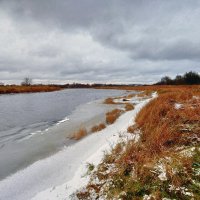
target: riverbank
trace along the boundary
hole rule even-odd
[[[135,105],[134,110],[128,111],[121,115],[116,121],[116,122],[104,129],[87,137],[84,138],[77,143],[69,149],[66,149],[65,156],[69,154],[68,152],[70,151],[71,157],[71,163],[65,165],[65,170],[64,174],[58,173],[63,177],[70,172],[70,176],[64,180],[62,185],[61,183],[59,187],[59,185],[55,183],[52,187],[38,194],[34,199],[43,199],[41,200],[50,199],[72,199],[71,195],[78,189],[88,183],[90,173],[88,170],[88,166],[92,168],[98,164],[104,156],[105,152],[110,150],[120,139],[127,139],[127,137],[132,137],[126,130],[133,122],[133,120],[140,109],[150,101],[150,98],[145,98],[133,96],[127,100]],[[116,102],[122,102],[127,103],[122,99],[115,99]]]
[[[177,91],[178,87],[168,87],[169,91],[163,88],[158,92],[158,97],[145,106],[137,116],[134,123],[126,130],[134,136],[138,136],[137,140],[133,139],[118,142],[109,152],[105,154],[103,160],[96,166],[91,168],[89,177],[86,185],[78,189],[74,194],[74,199],[132,199],[155,200],[178,199],[195,200],[200,198],[200,136],[200,89],[197,87],[180,87],[183,89]]]

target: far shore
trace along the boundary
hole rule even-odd
[[[7,86],[2,85],[1,87],[0,85],[0,94],[5,94],[22,93],[29,93],[44,92],[48,92],[57,91],[62,89],[64,89],[59,86],[53,85],[24,85],[26,86],[18,85],[5,85]]]
[[[199,85],[122,85],[108,84],[110,85],[102,84],[91,84],[93,85],[87,84],[82,84],[74,83],[74,84],[54,85],[55,84],[45,85],[40,85],[42,84],[36,85],[0,85],[0,94],[6,94],[25,93],[29,93],[46,92],[50,92],[57,91],[65,89],[90,89],[88,88],[95,89],[103,89],[122,90],[126,90],[133,91],[131,90],[138,91],[158,91],[158,92],[163,90],[163,88],[167,89],[168,91],[172,91],[178,89],[176,88],[183,89],[185,88],[190,89],[195,88],[199,89]]]

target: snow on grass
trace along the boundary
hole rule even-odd
[[[180,152],[181,155],[187,157],[192,157],[194,154],[195,147],[192,147],[185,149]]]
[[[199,100],[200,98],[199,96],[193,96],[193,99]]]
[[[158,172],[159,173],[158,178],[162,181],[166,181],[167,180],[166,169],[165,165],[163,163],[159,163],[156,167],[156,169]]]
[[[175,103],[174,106],[176,110],[178,110],[182,108],[183,106],[183,105],[179,103]]]

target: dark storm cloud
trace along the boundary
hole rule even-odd
[[[5,80],[14,79],[22,79],[24,75],[39,79],[60,80],[84,80],[102,82],[100,81],[135,82],[150,82],[157,81],[162,75],[174,75],[190,70],[200,71],[199,61],[200,49],[200,29],[198,25],[200,16],[200,2],[197,0],[165,0],[161,1],[157,0],[108,0],[38,0],[2,0],[0,3],[0,69],[1,79]]]

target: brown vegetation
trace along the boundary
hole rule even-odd
[[[130,103],[126,103],[125,106],[125,110],[128,111],[133,110],[134,109],[134,105]]]
[[[130,90],[137,91],[145,91],[145,93],[149,93],[153,91],[157,91],[159,94],[162,93],[178,91],[182,90],[186,91],[191,90],[199,90],[200,86],[198,85],[180,85],[175,86],[169,85],[149,85],[147,86],[104,86],[94,87],[97,89],[112,89],[121,90],[125,90],[132,91]]]
[[[84,128],[80,128],[79,130],[72,135],[72,139],[78,140],[86,136],[87,134],[87,130]]]
[[[132,98],[136,96],[136,94],[128,94],[127,97],[128,99]]]
[[[115,104],[115,101],[114,103],[113,98],[108,98],[104,100],[104,103],[107,104]]]
[[[91,132],[96,132],[100,131],[105,128],[106,128],[106,125],[102,123],[98,124],[100,125],[93,126],[91,129]]]
[[[113,149],[111,153],[105,155],[104,161],[99,165],[97,170],[94,172],[90,182],[84,191],[88,199],[92,194],[100,195],[109,199],[144,199],[144,195],[149,195],[149,199],[158,200],[165,198],[170,199],[200,199],[200,178],[199,174],[200,168],[200,152],[199,148],[200,144],[200,86],[186,87],[171,86],[167,87],[151,86],[148,90],[154,90],[158,89],[159,97],[153,100],[141,110],[136,119],[136,126],[132,126],[128,128],[128,132],[134,132],[136,127],[141,131],[141,137],[139,141],[129,140],[127,144],[120,143]],[[176,108],[177,102],[182,107]],[[78,192],[80,197],[83,192]],[[113,170],[108,170],[111,166]],[[120,146],[125,148],[119,148]]]
[[[116,120],[122,113],[122,110],[118,109],[115,109],[110,112],[106,113],[106,122],[109,124],[113,124]]]
[[[0,94],[4,94],[17,93],[26,93],[43,92],[50,92],[55,91],[63,89],[62,88],[58,86],[44,85],[33,85],[27,86],[23,85],[23,86],[12,85],[9,85],[5,86],[0,86]]]
[[[135,133],[135,132],[138,128],[136,124],[135,124],[133,125],[132,125],[127,128],[127,132],[130,133]]]

